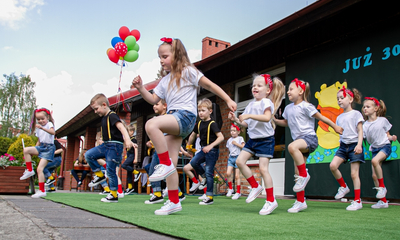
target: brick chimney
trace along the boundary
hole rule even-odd
[[[205,37],[202,41],[202,59],[206,58],[227,48],[231,46],[232,45],[228,42],[222,41],[223,40],[214,39],[209,37]]]

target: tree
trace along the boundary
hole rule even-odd
[[[13,73],[8,76],[5,73],[2,77],[6,78],[0,81],[0,121],[2,125],[0,132],[0,136],[8,137],[12,137],[15,130],[21,130],[21,133],[29,131],[31,119],[33,111],[36,107],[36,98],[34,94],[34,88],[36,84],[31,80],[30,75],[26,76],[22,74],[18,77]]]

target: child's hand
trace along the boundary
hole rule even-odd
[[[358,155],[356,154],[361,154],[363,150],[362,147],[362,145],[357,145],[354,150],[355,154]]]
[[[392,135],[391,138],[388,139],[391,141],[396,141],[397,140],[397,136],[396,135]]]
[[[237,107],[236,101],[235,103],[233,100],[231,100],[227,102],[227,105],[229,109],[233,112],[236,111]]]
[[[248,114],[243,114],[239,116],[239,120],[242,122],[247,119],[249,119],[250,115]]]
[[[339,126],[336,125],[334,128],[335,132],[341,135],[343,134],[343,128]]]
[[[228,119],[232,121],[235,121],[235,116],[234,112],[230,111],[228,115]]]
[[[142,80],[140,76],[138,76],[134,78],[132,82],[132,84],[135,88],[139,89],[138,88],[142,87],[143,83],[142,84]]]
[[[209,145],[207,146],[202,148],[202,150],[204,153],[208,153],[212,148],[213,147]]]
[[[130,149],[134,147],[135,148],[137,148],[137,144],[133,143],[132,141],[128,140],[129,141],[125,141],[125,147],[128,149]]]
[[[36,124],[36,128],[40,129],[44,129],[43,128],[40,124]]]

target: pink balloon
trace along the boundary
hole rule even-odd
[[[115,50],[117,55],[120,56],[124,57],[126,54],[128,50],[128,49],[125,43],[121,42],[117,43],[115,46]]]
[[[122,40],[125,40],[126,37],[130,35],[130,31],[128,27],[124,26],[122,26],[119,30],[119,35]]]
[[[113,49],[111,49],[107,51],[107,54],[110,60],[111,61],[115,63],[118,63],[119,57],[116,53],[117,52]]]
[[[130,34],[131,35],[135,37],[135,38],[137,42],[140,38],[140,32],[137,30],[135,29],[131,31]]]

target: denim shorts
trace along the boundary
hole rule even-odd
[[[172,114],[176,119],[178,123],[180,129],[179,130],[179,136],[183,138],[184,139],[185,138],[192,132],[196,122],[196,115],[186,110],[170,110],[166,113],[168,114]]]
[[[305,136],[300,136],[295,140],[299,139],[303,139],[306,142],[307,146],[307,147],[309,151],[305,153],[301,153],[304,155],[302,156],[308,157],[310,153],[314,152],[318,146],[318,137],[315,135],[307,135]]]
[[[238,167],[236,163],[237,157],[239,156],[229,156],[228,161],[228,166],[235,167],[233,168],[238,168]]]
[[[242,150],[250,153],[258,157],[262,157],[271,158],[273,157],[275,141],[274,135],[269,137],[256,139],[252,139],[248,140]]]
[[[392,149],[391,144],[387,144],[382,147],[378,148],[372,148],[371,146],[372,158],[370,159],[373,159],[379,152],[383,152],[386,156],[386,158],[389,157],[392,151]]]
[[[337,151],[335,155],[343,159],[344,159],[345,163],[348,162],[352,163],[353,162],[360,162],[365,163],[364,156],[364,154],[363,153],[357,154],[355,154],[354,150],[357,145],[357,143],[354,143],[346,144],[342,142],[340,142],[340,146]]]
[[[41,159],[45,159],[50,162],[53,161],[54,155],[54,151],[55,153],[56,148],[54,144],[46,143],[40,143],[40,145],[35,147],[39,154],[38,155],[39,158]]]

